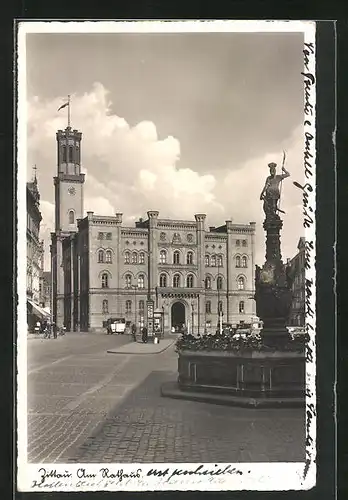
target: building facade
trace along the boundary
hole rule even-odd
[[[111,216],[102,216],[89,212],[83,217],[83,192],[84,176],[81,172],[80,159],[81,133],[68,129],[57,132],[58,152],[58,175],[54,178],[56,189],[56,228],[52,236],[51,254],[52,264],[53,319],[60,325],[64,324],[68,331],[102,330],[105,321],[110,317],[124,318],[140,327],[147,323],[147,300],[153,301],[155,310],[161,313],[165,332],[184,325],[195,334],[216,330],[220,311],[225,323],[249,323],[255,318],[254,283],[255,223],[235,224],[230,220],[220,227],[206,227],[206,214],[196,214],[192,220],[172,220],[160,218],[158,211],[148,210],[146,220],[141,219],[132,227],[124,226],[121,212]],[[73,149],[64,155],[62,150],[64,146]]]
[[[40,314],[35,306],[40,306],[42,279],[43,267],[42,269],[44,247],[42,241],[40,241],[40,225],[42,218],[40,210],[40,197],[36,175],[35,174],[33,182],[28,182],[26,187],[27,205],[27,256],[26,279],[27,309],[27,317],[28,325],[32,327],[32,324]]]
[[[305,238],[301,237],[298,244],[298,253],[290,260],[290,264],[293,275],[293,286],[292,284],[293,298],[289,322],[291,326],[305,326]]]
[[[51,302],[51,272],[49,271],[45,271],[41,274],[43,274],[42,278],[41,297],[41,306],[45,308],[50,308]]]

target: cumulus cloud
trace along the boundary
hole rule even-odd
[[[108,92],[102,84],[96,82],[90,92],[72,96],[72,126],[82,131],[82,171],[86,174],[85,193],[85,212],[89,210],[101,215],[109,215],[123,211],[125,224],[133,224],[134,220],[146,214],[149,209],[160,210],[160,217],[192,219],[195,213],[208,213],[208,225],[221,224],[230,217],[237,223],[247,223],[254,220],[257,224],[256,251],[256,261],[261,264],[264,259],[264,235],[262,227],[263,213],[259,196],[268,172],[268,162],[274,161],[281,165],[283,147],[287,152],[287,165],[292,177],[283,182],[282,207],[286,212],[282,237],[283,258],[295,255],[298,238],[303,235],[301,192],[293,186],[292,180],[303,181],[303,126],[296,127],[291,136],[279,144],[279,149],[238,164],[224,165],[217,169],[213,164],[210,173],[201,175],[198,167],[180,168],[180,143],[174,136],[161,137],[154,123],[148,120],[132,125],[113,112]],[[49,236],[54,227],[54,204],[53,177],[56,173],[56,130],[65,128],[67,124],[66,108],[58,113],[57,109],[65,100],[61,97],[45,101],[35,97],[28,104],[28,176],[34,163],[38,166],[42,213],[46,255],[45,262],[47,267],[49,260]]]

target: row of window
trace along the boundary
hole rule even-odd
[[[132,300],[127,300],[125,304],[125,311],[127,315],[132,312]],[[102,303],[102,312],[105,314],[109,313],[109,302],[105,299]],[[140,300],[138,304],[139,315],[140,314],[144,313],[145,305],[145,300]],[[208,315],[212,313],[211,301],[207,300],[205,306],[205,310]],[[239,313],[244,315],[245,311],[245,305],[244,301],[239,301]],[[223,313],[223,305],[222,301],[218,301],[217,313]]]
[[[247,240],[242,240],[242,241],[238,239],[236,241],[236,246],[240,246],[243,245],[241,246],[246,247],[247,245]]]
[[[99,232],[98,235],[97,239],[100,240],[111,240],[112,238],[112,233],[110,232],[105,233],[103,232]]]
[[[140,289],[143,289],[145,285],[145,275],[139,275],[137,279],[137,285],[132,284],[132,275],[128,274],[125,277],[125,288],[131,288],[135,286]],[[175,274],[172,281],[172,285],[174,288],[178,288],[182,286],[181,275],[179,274]],[[109,274],[105,272],[101,277],[101,288],[109,288]],[[168,276],[164,273],[159,276],[159,286],[164,288],[168,286]],[[186,288],[194,288],[194,275],[188,275],[186,279]],[[245,290],[245,278],[242,276],[240,276],[237,281],[237,286],[238,290]],[[210,277],[205,277],[205,289],[212,289],[212,282]],[[217,283],[217,289],[220,290],[223,288],[223,277],[218,277],[216,281]]]
[[[124,263],[127,264],[131,264],[129,263],[136,264],[144,264],[145,262],[145,256],[144,252],[140,252],[139,255],[137,252],[133,252],[132,254],[129,252],[125,252],[124,257]]]
[[[177,265],[181,263],[181,257],[180,252],[176,250],[173,254],[173,265]],[[165,250],[161,250],[160,253],[160,264],[166,264],[167,262],[167,253]],[[186,256],[186,264],[191,265],[193,264],[193,252],[189,251]]]
[[[111,250],[107,250],[105,251],[101,249],[101,250],[98,251],[98,263],[104,263],[104,262],[108,263],[112,263],[112,254]]]

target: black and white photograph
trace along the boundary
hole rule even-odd
[[[309,489],[315,484],[315,269],[315,23],[308,21],[180,21],[68,22],[20,22],[18,28],[18,309],[18,397],[18,488],[23,491],[272,490]]]

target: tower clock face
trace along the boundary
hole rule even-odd
[[[76,190],[72,185],[70,188],[69,186],[68,192],[70,195],[74,195],[76,194]]]

